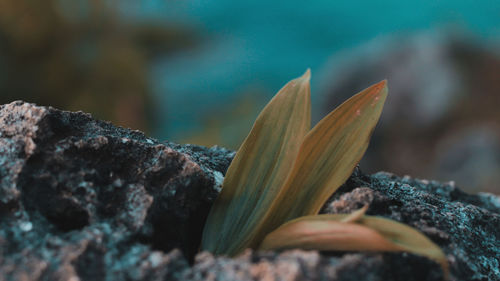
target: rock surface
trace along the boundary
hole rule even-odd
[[[215,257],[205,252],[196,254],[207,213],[220,188],[223,176],[235,152],[216,147],[209,148],[165,142],[161,143],[138,132],[116,127],[108,123],[96,120],[81,112],[73,113],[16,101],[0,108],[0,281],[17,280],[313,280],[442,280],[442,274],[438,265],[424,258],[404,253],[340,253],[293,250],[280,253],[248,251],[236,258]],[[450,265],[452,280],[500,280],[500,198],[489,194],[467,195],[451,183],[445,184],[398,177],[384,172],[367,176],[357,170],[323,208],[323,212],[336,213],[348,212],[370,203],[368,214],[391,218],[419,229],[444,249]]]

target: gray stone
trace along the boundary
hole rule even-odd
[[[197,253],[204,223],[209,210],[220,189],[224,174],[235,152],[218,147],[208,148],[192,145],[181,145],[152,139],[139,132],[113,126],[109,123],[92,119],[90,115],[80,112],[68,112],[21,102],[14,102],[0,107],[0,245],[0,281],[17,280],[299,280],[442,280],[442,274],[438,265],[425,258],[405,253],[348,253],[293,250],[282,252],[257,252],[250,250],[235,258],[216,257],[207,252]],[[500,252],[500,197],[489,194],[468,195],[453,184],[402,178],[386,173],[365,175],[357,168],[352,176],[325,205],[322,212],[333,213],[346,213],[370,203],[368,214],[386,217],[405,223],[418,229],[443,248],[450,264],[451,280],[500,280],[499,262]]]

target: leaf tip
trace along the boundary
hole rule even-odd
[[[372,89],[374,93],[378,93],[387,91],[387,79],[385,79],[377,83],[372,86]]]
[[[341,222],[347,223],[350,222],[355,222],[360,220],[365,214],[369,207],[369,204],[365,204],[363,207],[353,212],[341,220]]]
[[[384,104],[386,98],[388,93],[387,80],[385,79],[371,86],[365,90],[365,93],[366,97],[372,100],[371,105],[372,107],[378,104]]]
[[[306,82],[309,82],[311,77],[311,72],[310,68],[307,68],[307,69],[304,74],[300,77],[300,79]]]

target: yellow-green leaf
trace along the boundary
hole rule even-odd
[[[350,215],[337,215],[321,215],[300,217],[283,225],[266,236],[259,248],[263,250],[271,250],[297,248],[316,250],[361,251],[384,251],[399,252],[404,251],[429,258],[440,264],[446,277],[448,273],[448,265],[446,257],[440,248],[420,232],[413,228],[395,221],[379,217],[369,216],[356,217],[357,221],[350,221],[345,219],[354,218]]]
[[[366,150],[373,130],[380,116],[387,94],[386,80],[385,80],[360,92],[342,104],[318,123],[306,136],[301,146],[292,170],[276,198],[264,217],[253,233],[253,241],[249,244],[253,247],[259,244],[265,235],[278,227],[285,222],[301,216],[317,214],[326,201],[348,178]]]
[[[210,212],[204,229],[202,241],[202,249],[210,251],[216,254],[234,254],[245,249],[253,229],[268,209],[290,171],[304,137],[310,128],[310,71],[308,70],[303,76],[291,81],[280,90],[259,115],[251,131],[239,149],[226,174],[221,191]]]

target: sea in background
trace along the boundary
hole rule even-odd
[[[203,38],[202,44],[193,49],[159,59],[155,62],[152,71],[154,92],[165,112],[160,112],[161,121],[155,131],[156,136],[163,139],[181,139],[202,127],[201,121],[213,106],[229,106],[237,100],[235,94],[254,91],[264,97],[257,102],[262,105],[287,81],[302,74],[307,68],[311,68],[313,73],[312,81],[313,103],[318,103],[322,91],[329,78],[326,74],[332,66],[332,61],[350,55],[349,51],[371,42],[388,38],[405,38],[409,35],[429,31],[442,30],[464,34],[487,45],[496,46],[500,43],[500,2],[495,0],[476,1],[452,0],[397,1],[393,0],[369,1],[267,1],[261,0],[245,1],[146,0],[122,2],[123,12],[133,19],[152,18],[169,23],[176,22],[195,28]]]

